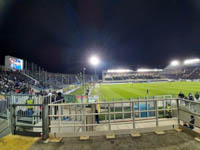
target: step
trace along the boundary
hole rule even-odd
[[[195,137],[194,139],[199,142],[200,142],[200,138],[199,137]]]
[[[89,136],[80,136],[80,140],[82,141],[89,140]]]
[[[156,131],[155,133],[158,135],[164,135],[166,133],[163,131]]]
[[[141,134],[139,133],[131,133],[131,136],[134,137],[141,137]]]
[[[175,131],[180,132],[182,132],[182,129],[177,128],[176,130],[175,128]]]
[[[115,134],[108,134],[110,135],[106,135],[106,139],[115,139]]]

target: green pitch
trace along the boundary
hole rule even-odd
[[[200,92],[200,82],[160,82],[158,83],[144,83],[124,84],[120,84],[100,85],[96,85],[92,92],[92,95],[98,95],[100,98],[100,100],[107,99],[105,100],[110,100],[114,99],[116,100],[120,100],[120,98],[128,99],[131,98],[139,98],[137,97],[143,98],[147,96],[151,97],[153,96],[168,95],[177,96],[181,90],[186,96],[191,92],[193,94],[195,94],[197,91]],[[149,94],[147,94],[147,89],[149,89]]]

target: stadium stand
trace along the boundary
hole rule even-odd
[[[66,88],[71,90],[72,89],[67,87],[72,87],[74,84],[76,88],[79,85],[91,82],[98,79],[95,76],[91,75],[84,75],[84,82],[83,80],[83,76],[80,74],[68,74],[52,73],[42,70],[33,70],[25,69],[21,71],[8,69],[3,66],[0,66],[0,93],[5,94],[10,94],[14,93],[23,94],[29,94],[30,89],[34,89],[34,91],[38,91],[38,92],[46,90],[58,90]]]
[[[190,59],[192,60],[187,60],[181,64],[177,65],[171,65],[171,64],[162,70],[163,69],[138,69],[137,71],[131,70],[111,70],[103,71],[103,73],[102,71],[103,81],[107,82],[106,81],[112,82],[119,81],[125,82],[130,81],[145,80],[143,81],[156,80],[164,80],[168,79],[179,80],[199,80],[200,78],[200,59]],[[196,61],[198,62],[193,62]]]
[[[17,71],[0,71],[0,92],[3,93],[23,93],[21,94],[29,93],[30,90],[32,86],[36,86],[35,85],[34,81],[28,78],[19,72]]]
[[[166,67],[162,73],[162,75],[166,77],[166,78],[173,79],[186,79],[191,80],[200,79],[200,64],[196,64],[194,65],[188,65],[174,66],[176,67],[170,66]]]
[[[103,81],[114,81],[112,82],[119,81],[126,82],[130,81],[145,80],[159,80],[165,78],[161,76],[160,77],[160,72],[155,71],[145,72],[141,72],[130,70],[128,73],[125,69],[123,72],[123,70],[118,72],[117,70],[112,72],[108,71],[103,71],[102,75],[103,77]]]

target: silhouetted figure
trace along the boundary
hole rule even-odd
[[[191,119],[188,126],[186,122],[184,122],[183,126],[188,127],[186,128],[194,129],[195,120],[193,115],[192,117],[191,115]]]
[[[149,89],[147,89],[146,93],[149,94]]]
[[[193,115],[192,117],[191,115],[191,118],[189,126],[190,129],[194,129],[195,120]]]
[[[196,92],[195,96],[196,100],[199,100],[200,94],[199,96],[199,92]]]
[[[96,123],[99,124],[99,115],[97,114],[95,115],[96,121]],[[96,108],[95,113],[98,113],[98,110]]]
[[[185,96],[181,91],[178,96],[179,98],[184,99],[185,97]]]
[[[189,100],[194,101],[194,97],[193,97],[192,93],[189,93],[188,98]]]

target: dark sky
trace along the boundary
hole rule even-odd
[[[101,57],[102,62],[98,69],[123,67],[130,68],[144,67],[155,68],[164,68],[173,59],[182,59],[196,57],[200,57],[200,0],[0,0],[0,63],[3,64],[4,55],[8,54],[14,56],[34,62],[52,72],[75,73],[79,72],[82,67],[92,68],[88,65],[87,59],[92,54],[97,54]]]

